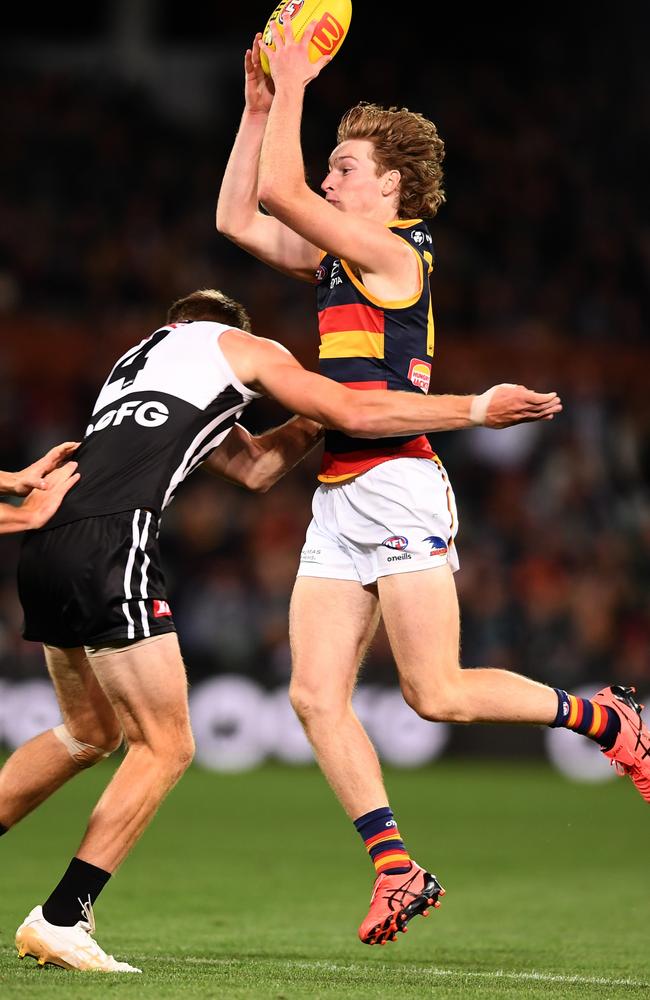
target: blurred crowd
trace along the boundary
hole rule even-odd
[[[460,513],[458,585],[463,616],[462,655],[465,666],[501,665],[565,687],[600,679],[650,684],[650,399],[647,391],[650,248],[650,223],[641,211],[649,169],[650,79],[642,61],[623,51],[608,74],[589,47],[578,71],[569,46],[549,48],[543,38],[507,66],[483,53],[464,68],[462,92],[444,59],[437,70],[339,58],[308,94],[304,136],[307,170],[315,186],[321,178],[340,113],[359,98],[403,103],[434,118],[447,145],[447,203],[432,226],[438,261],[432,280],[438,341],[432,392],[479,392],[495,381],[517,381],[562,392],[566,411],[553,422],[500,432],[477,430],[431,438],[454,483]],[[163,116],[142,89],[120,82],[14,70],[0,80],[4,136],[0,191],[0,469],[24,466],[54,441],[82,436],[97,388],[118,353],[162,324],[168,302],[198,287],[219,286],[246,304],[258,333],[283,340],[312,368],[318,358],[313,293],[248,258],[214,231],[214,208],[219,182],[242,105],[239,57],[214,77],[224,96],[201,127]],[[311,457],[267,495],[251,495],[199,473],[183,487],[164,520],[161,538],[172,606],[192,678],[233,670],[276,684],[288,677],[287,609],[314,486],[317,456]],[[19,538],[0,537],[0,676],[19,678],[43,672],[40,650],[22,641],[14,575]],[[367,679],[391,684],[395,670],[381,629],[365,666]],[[257,431],[285,418],[276,404],[259,402],[243,421]]]

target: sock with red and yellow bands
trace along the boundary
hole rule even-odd
[[[603,749],[608,750],[613,746],[620,731],[620,718],[614,709],[599,704],[593,701],[571,695],[560,689],[554,689],[558,697],[558,713],[551,727],[564,727],[582,734],[600,744]]]
[[[397,874],[409,871],[411,863],[410,856],[406,850],[390,807],[383,807],[364,814],[353,822],[364,842],[367,850],[375,866],[377,874]]]

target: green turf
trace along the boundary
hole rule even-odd
[[[435,871],[449,891],[441,909],[425,920],[417,917],[396,944],[370,949],[356,941],[356,926],[365,913],[372,873],[358,838],[315,769],[267,768],[236,777],[191,770],[172,794],[141,843],[106,890],[97,907],[98,939],[105,949],[142,967],[144,976],[76,974],[17,960],[12,947],[14,929],[32,905],[43,900],[73,854],[90,804],[109,775],[108,764],[83,775],[0,842],[0,996],[96,1000],[100,997],[189,998],[374,998],[401,997],[471,998],[648,998],[650,994],[650,883],[647,861],[649,811],[627,780],[594,787],[568,784],[544,765],[447,762],[417,772],[386,772],[393,806],[412,855]]]

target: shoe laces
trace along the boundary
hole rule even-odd
[[[78,900],[79,904],[80,904],[84,920],[79,922],[85,925],[83,929],[87,931],[87,934],[94,935],[96,928],[94,913],[90,896],[88,896],[87,902],[83,902],[79,897]]]

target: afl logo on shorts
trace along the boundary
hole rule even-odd
[[[382,542],[382,546],[401,551],[408,547],[408,539],[404,536],[399,536],[395,535],[386,539]]]
[[[448,550],[448,546],[442,538],[438,536],[428,536],[423,540],[430,543],[431,547],[430,556],[442,556],[447,554]]]

